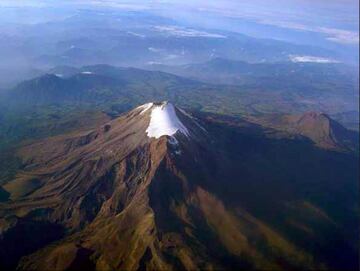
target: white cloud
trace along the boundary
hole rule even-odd
[[[135,32],[129,31],[127,33],[134,36],[142,38],[145,38],[146,36],[147,35],[140,34]]]
[[[348,44],[359,44],[359,33],[354,32],[345,30],[330,28],[320,27],[322,28],[318,28],[318,32],[319,30],[320,32],[328,35],[327,39],[334,42]]]
[[[108,0],[95,0],[91,1],[76,1],[82,4],[88,4],[98,6],[109,7],[127,10],[144,10],[151,9],[151,4],[150,4],[146,1],[128,1]]]
[[[155,53],[158,53],[163,51],[163,49],[151,47],[148,47],[148,50]]]
[[[155,30],[168,34],[176,36],[189,37],[199,37],[218,38],[227,38],[226,36],[219,34],[206,32],[188,28],[184,28],[176,26],[155,26]]]
[[[277,27],[292,29],[300,31],[311,32],[319,33],[325,35],[327,40],[332,41],[337,43],[348,44],[359,44],[359,33],[352,31],[334,28],[322,27],[314,26],[310,26],[298,23],[289,22],[283,21],[279,21],[261,20],[260,23],[270,25],[279,26]]]
[[[242,19],[252,21],[265,25],[270,25],[294,30],[318,33],[324,35],[324,38],[330,41],[343,44],[359,44],[359,34],[358,29],[359,13],[359,7],[358,0],[294,0],[290,1],[286,0],[267,0],[237,1],[225,0],[221,1],[211,0],[205,2],[195,0],[190,3],[183,4],[190,10],[195,9],[200,13],[206,13],[234,19]]]
[[[333,59],[321,57],[313,56],[309,56],[303,55],[305,56],[295,55],[289,55],[290,60],[295,63],[315,63],[324,64],[335,63],[339,63],[339,61]]]

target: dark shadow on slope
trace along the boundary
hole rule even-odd
[[[294,138],[249,124],[248,126],[231,119],[225,119],[225,123],[210,121],[206,123],[206,128],[213,138],[217,138],[213,149],[219,150],[216,155],[219,165],[216,169],[216,179],[223,182],[208,182],[208,189],[220,198],[231,208],[239,207],[244,208],[297,246],[309,252],[320,262],[324,262],[332,269],[358,269],[358,232],[359,158],[356,152],[345,153],[325,150],[317,147],[307,140]],[[311,233],[307,233],[289,224],[292,219],[298,219],[308,228]],[[298,206],[289,208],[294,204]]]
[[[30,254],[54,241],[61,239],[64,235],[64,230],[62,226],[40,221],[33,221],[29,219],[22,219],[17,221],[16,225],[4,233],[0,235],[0,270],[15,270],[19,261],[22,256]]]

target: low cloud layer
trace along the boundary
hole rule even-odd
[[[190,1],[170,0],[154,0],[150,1],[138,0],[134,0],[130,1],[126,0],[64,0],[60,2],[53,0],[1,0],[0,7],[43,7],[54,6],[75,7],[97,7],[141,11],[148,11],[160,14],[164,16],[181,16],[181,14],[192,13],[196,12],[199,17],[202,14],[213,14],[220,17],[244,19],[265,25],[270,25],[282,28],[291,29],[295,31],[300,31],[318,33],[324,36],[324,39],[335,43],[344,44],[355,45],[359,44],[359,29],[358,25],[359,15],[359,5],[358,0],[294,0],[290,1],[286,0],[257,0],[247,1],[225,0],[194,0]]]

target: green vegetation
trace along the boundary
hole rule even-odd
[[[91,66],[82,68],[94,74],[80,74],[81,70],[71,69],[70,77],[60,78],[54,75],[46,75],[22,83],[13,89],[2,93],[0,97],[0,152],[2,157],[0,179],[3,183],[19,165],[15,153],[9,150],[27,141],[55,135],[84,127],[90,127],[106,119],[104,112],[110,117],[114,117],[138,105],[151,101],[169,100],[185,109],[238,117],[249,115],[284,112],[289,113],[297,113],[310,110],[338,112],[350,111],[349,105],[346,101],[342,102],[335,90],[342,87],[345,96],[353,97],[351,91],[352,81],[347,82],[348,86],[334,70],[337,66],[330,66],[326,71],[331,74],[337,74],[334,78],[330,78],[332,83],[322,84],[329,76],[317,75],[322,80],[305,80],[316,70],[311,64],[306,67],[290,64],[280,64],[271,70],[274,74],[274,78],[262,75],[266,69],[267,64],[250,66],[256,71],[254,76],[243,81],[240,86],[230,85],[215,85],[187,79],[174,75],[162,72],[120,68],[104,65]],[[219,74],[221,68],[228,67],[222,71],[233,75],[244,67],[244,63],[236,63],[232,65],[224,65],[222,61],[218,60],[208,64],[207,70],[202,66],[205,75],[211,75],[215,78],[214,70]],[[349,116],[354,116],[358,114],[339,114],[335,115],[353,128],[355,120],[349,120]],[[285,73],[289,78],[284,82],[277,74]],[[199,67],[193,66],[193,77]],[[296,68],[297,72],[291,74],[290,70]],[[293,87],[285,82],[292,82]]]

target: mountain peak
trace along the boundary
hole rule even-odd
[[[358,135],[356,133],[346,129],[339,123],[334,120],[328,115],[326,113],[310,111],[300,115],[284,115],[279,118],[271,118],[266,121],[267,125],[276,129],[283,130],[288,132],[306,137],[315,143],[319,147],[326,149],[339,150],[343,151],[350,150],[357,150]]]
[[[149,125],[146,130],[147,136],[150,138],[159,138],[165,135],[169,136],[173,136],[175,133],[179,132],[187,137],[190,135],[189,131],[179,117],[179,114],[183,114],[180,110],[176,108],[173,104],[167,101],[162,101],[164,102],[148,103],[143,105],[137,108],[141,110],[140,114],[149,113],[150,117]]]
[[[2,187],[9,200],[0,203],[0,228],[3,247],[11,251],[0,249],[1,260],[13,255],[25,255],[19,261],[19,270],[64,270],[83,266],[98,270],[170,270],[179,268],[183,270],[220,269],[280,269],[319,269],[305,248],[298,247],[284,238],[286,232],[278,233],[271,226],[267,226],[267,216],[259,218],[252,214],[258,205],[248,210],[242,207],[251,208],[255,194],[261,190],[259,205],[267,213],[280,205],[284,221],[293,213],[305,210],[299,217],[304,220],[316,218],[314,224],[306,224],[306,233],[323,225],[339,228],[336,223],[321,209],[309,202],[301,200],[295,204],[283,204],[288,198],[288,191],[299,191],[307,196],[309,188],[323,189],[324,185],[319,185],[319,180],[340,180],[345,176],[355,181],[356,175],[352,170],[357,161],[353,158],[342,164],[339,170],[331,170],[344,157],[322,152],[318,154],[301,145],[255,136],[252,131],[226,124],[218,124],[202,117],[198,119],[168,102],[145,104],[93,130],[75,132],[46,139],[26,145],[18,152],[23,162],[23,169],[13,180]],[[24,240],[34,240],[29,246],[33,251],[22,250],[17,254],[18,246],[14,248],[13,235]],[[274,174],[273,166],[277,166],[280,160],[285,166],[263,187],[266,174]],[[309,180],[304,184],[290,181],[304,172]],[[308,154],[314,154],[317,163],[308,162]],[[24,230],[25,226],[41,228],[35,232]],[[335,231],[330,230],[322,238],[332,237]],[[43,239],[43,231],[49,232],[50,238]],[[293,159],[295,153],[299,153],[300,160]],[[208,129],[207,133],[200,123],[204,123]],[[311,233],[306,240],[314,241]],[[10,265],[20,259],[10,259]],[[258,171],[256,167],[262,167],[265,171]],[[276,189],[266,189],[274,184]],[[152,122],[158,129],[152,130]],[[275,254],[268,248],[276,248]],[[278,159],[271,159],[275,153]],[[42,247],[36,246],[41,240]],[[310,190],[314,195],[318,190]],[[322,245],[326,250],[328,243]]]
[[[300,121],[318,120],[329,120],[330,118],[329,116],[324,113],[320,112],[312,111],[308,111],[310,112],[306,112],[301,116]]]

